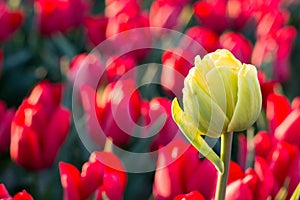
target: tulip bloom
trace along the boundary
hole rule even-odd
[[[186,30],[185,34],[193,39],[192,42],[190,41],[186,41],[185,37],[181,42],[182,46],[183,46],[190,51],[194,50],[192,49],[198,47],[194,47],[194,41],[198,42],[204,49],[205,50],[210,53],[218,49],[219,47],[219,38],[218,34],[213,31],[213,30],[199,26],[194,26]]]
[[[17,111],[12,121],[11,130],[11,138],[10,151],[11,157],[16,163],[25,168],[31,170],[39,170],[51,166],[55,159],[60,147],[66,138],[69,131],[70,123],[70,111],[60,105],[62,90],[61,85],[56,85],[49,82],[41,82],[35,86],[28,98],[24,99]]]
[[[81,174],[77,168],[70,164],[62,162],[59,163],[59,167],[61,179],[61,183],[64,190],[64,200],[75,200],[88,199],[91,195],[95,194],[95,199],[122,199],[123,194],[126,186],[127,179],[127,175],[124,171],[126,170],[123,165],[118,158],[113,154],[109,152],[93,152],[90,157],[88,163],[87,161],[84,165],[83,164]],[[112,166],[104,165],[109,163],[113,165]]]
[[[223,48],[227,49],[233,53],[241,62],[246,63],[250,63],[251,59],[252,50],[252,46],[251,42],[247,39],[241,34],[233,32],[226,32],[220,36],[220,44],[221,48]]]
[[[261,131],[254,137],[255,151],[256,157],[259,157],[265,159],[268,166],[268,170],[270,170],[274,177],[274,183],[272,187],[272,191],[271,195],[275,197],[280,188],[284,186],[284,183],[288,177],[289,183],[287,188],[287,194],[289,198],[297,186],[300,180],[300,175],[299,171],[300,165],[300,153],[299,148],[295,145],[290,144],[284,141],[279,141],[275,138],[272,138],[272,136],[269,132]],[[265,173],[265,170],[262,171]]]
[[[289,142],[288,143],[297,145],[300,150],[300,144],[299,139],[300,133],[300,125],[299,127],[300,120],[300,108],[296,107],[292,108],[288,100],[285,96],[277,94],[271,94],[268,98],[267,103],[267,107],[266,111],[267,115],[267,119],[269,120],[269,128],[271,133],[275,135],[274,136],[277,140]]]
[[[259,200],[260,199],[266,199],[272,195],[272,190],[274,186],[274,178],[272,173],[268,166],[267,162],[263,158],[257,157],[254,164],[254,169],[248,168],[243,174],[243,172],[238,175],[235,173],[230,173],[229,176],[230,181],[227,186],[226,196],[225,200],[242,200],[247,199],[251,200],[255,199]]]
[[[77,27],[84,23],[84,18],[88,10],[90,5],[86,1],[78,0],[36,0],[35,3],[35,10],[40,33],[44,35],[50,35],[59,32],[64,33],[71,28]]]
[[[151,121],[151,123],[148,129],[147,127],[147,132],[145,136],[146,137],[150,134],[154,127],[156,127],[158,123],[163,122],[163,124],[160,124],[159,128],[155,134],[150,147],[151,151],[155,151],[159,149],[160,146],[164,146],[166,145],[173,140],[177,133],[178,133],[179,129],[178,127],[172,118],[171,113],[171,101],[165,98],[157,97],[159,98],[154,98],[149,102],[147,101],[142,103],[142,109],[144,109],[144,113],[142,113],[144,124],[148,126]]]
[[[106,29],[108,21],[108,18],[105,17],[100,15],[101,16],[88,16],[85,20],[84,25],[86,29],[87,35],[88,40],[94,45],[92,46],[96,46],[106,39]]]
[[[193,191],[187,194],[184,194],[176,196],[173,200],[205,200],[203,196],[197,191]]]
[[[153,27],[158,27],[170,29],[179,28],[178,26],[180,21],[180,16],[182,13],[183,9],[188,2],[186,1],[163,0],[162,0],[154,0],[152,4],[150,10],[149,16],[150,26]]]
[[[0,152],[3,152],[9,149],[10,144],[10,140],[11,124],[13,118],[15,114],[15,109],[7,109],[5,102],[4,102],[0,100]]]
[[[217,171],[211,162],[205,158],[201,159],[199,158],[199,154],[197,150],[182,140],[178,139],[179,140],[174,140],[165,147],[158,150],[159,152],[157,163],[157,169],[155,173],[154,183],[153,188],[153,192],[155,199],[160,200],[167,200],[172,199],[178,195],[188,193],[196,190],[200,192],[205,199],[210,199],[214,197],[215,188],[217,179]]]
[[[24,190],[21,192],[16,193],[13,198],[11,197],[6,188],[4,184],[0,184],[0,199],[11,200],[33,200],[33,198],[30,194],[25,191],[27,190]]]
[[[22,24],[24,20],[24,15],[23,11],[19,9],[13,10],[11,10],[7,4],[3,1],[1,1],[0,4],[0,14],[1,12],[0,19],[1,28],[0,31],[0,42],[4,42],[5,41],[18,29],[19,29]]]
[[[246,129],[255,122],[260,112],[262,100],[256,69],[253,65],[243,64],[238,60],[227,50],[218,50],[207,55],[202,60],[198,55],[195,60],[195,67],[191,69],[184,83],[183,95],[184,117],[196,126],[199,131],[203,134],[214,138],[219,137],[223,133],[234,131],[241,131]],[[174,109],[180,109],[177,101],[174,101]]]
[[[174,99],[172,107],[173,117],[183,132],[193,145],[195,145],[200,152],[210,149],[200,135],[206,135],[210,137],[217,138],[228,132],[245,130],[255,122],[261,110],[262,99],[256,69],[253,65],[243,64],[238,60],[227,50],[217,50],[217,51],[206,55],[202,60],[198,55],[195,60],[195,66],[190,71],[184,82],[183,97],[183,103],[184,111],[182,111],[176,99]],[[213,158],[208,158],[218,160],[217,156],[211,151]],[[221,164],[217,164],[221,170]]]

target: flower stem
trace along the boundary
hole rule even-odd
[[[224,164],[224,173],[219,173],[218,176],[217,186],[215,198],[217,200],[224,200],[225,198],[227,182],[228,180],[229,166],[231,158],[231,150],[232,144],[233,132],[228,132],[230,133],[225,133],[221,135],[221,148],[220,157],[222,161]]]

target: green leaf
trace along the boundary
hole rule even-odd
[[[200,132],[200,131],[195,125],[190,117],[183,112],[179,105],[177,98],[175,98],[172,103],[172,116],[175,122],[176,122],[180,129],[195,148],[204,156],[213,163],[218,171],[222,173],[224,172],[224,165],[220,158],[219,157],[211,148],[205,141],[205,140],[200,136],[204,134]]]
[[[298,200],[300,197],[300,182],[294,191],[293,194],[290,199],[291,200]]]

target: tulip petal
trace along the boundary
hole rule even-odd
[[[213,99],[220,107],[229,119],[232,117],[237,100],[237,93],[238,87],[237,89],[238,84],[237,75],[238,75],[236,70],[233,70],[227,67],[217,67],[213,69],[212,69],[206,76],[210,94]]]
[[[218,156],[205,141],[205,140],[200,136],[204,134],[195,125],[192,119],[182,111],[179,105],[177,98],[175,98],[172,103],[172,116],[174,120],[178,125],[181,130],[194,147],[204,156],[213,163],[219,172],[223,173],[224,171],[224,165],[220,158]]]
[[[243,65],[238,74],[238,86],[237,103],[231,120],[228,126],[228,132],[235,131],[241,131],[246,129],[250,127],[257,119],[261,111],[262,99],[261,91],[257,77],[257,71],[254,65],[243,64]]]

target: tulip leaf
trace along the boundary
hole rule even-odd
[[[172,116],[175,122],[176,122],[180,129],[195,148],[204,156],[213,163],[218,171],[222,173],[224,172],[224,165],[220,158],[205,141],[205,140],[200,136],[204,134],[196,127],[192,119],[187,115],[183,112],[179,105],[177,98],[175,98],[172,103]]]
[[[291,196],[290,200],[298,200],[300,197],[300,183],[299,183],[294,191],[292,196]]]

